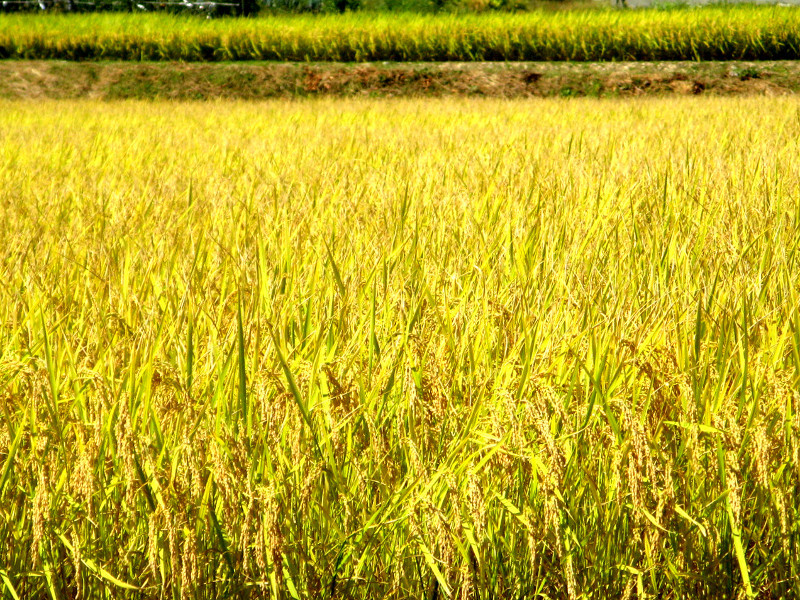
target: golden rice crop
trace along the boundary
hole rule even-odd
[[[0,540],[0,583],[8,597],[529,598],[675,598],[792,597],[800,594],[799,486],[800,254],[800,105],[795,99],[757,99],[625,101],[330,101],[262,104],[74,103],[0,103]]]
[[[726,6],[682,9],[538,11],[526,13],[462,14],[404,14],[286,15],[244,19],[204,19],[161,14],[25,15],[0,15],[0,58],[87,60],[135,60],[226,61],[257,60],[301,61],[530,61],[667,60],[776,60],[800,58],[800,8],[784,6]]]

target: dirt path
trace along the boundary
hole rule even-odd
[[[748,95],[776,95],[800,92],[800,62],[540,63],[396,63],[348,64],[247,63],[225,64],[149,63],[82,63],[51,61],[1,61],[0,66],[0,98],[93,98],[108,99],[141,98],[192,99],[232,98],[253,99],[326,95],[355,96],[471,96],[510,97],[629,96],[683,94]]]

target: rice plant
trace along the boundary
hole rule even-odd
[[[90,15],[0,15],[0,58],[85,60],[278,61],[511,61],[706,60],[776,60],[800,58],[800,12],[799,8],[762,5],[627,11],[603,10],[485,14],[402,14],[288,15],[235,20],[231,19],[210,20],[169,15],[94,14]]]
[[[800,218],[800,106],[795,99],[761,99],[626,101],[337,101],[203,104],[62,102],[0,103],[0,540],[0,584],[10,598],[646,598],[786,598],[800,596],[799,522]]]

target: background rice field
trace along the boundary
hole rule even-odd
[[[6,597],[533,598],[677,598],[790,597],[799,595],[800,281],[800,104],[795,100],[758,98],[639,101],[337,101],[199,104],[59,102],[0,104],[0,540],[0,581]]]
[[[202,61],[272,60],[277,61],[521,61],[728,60],[780,60],[800,58],[800,7],[774,6],[727,6],[723,7],[623,10],[534,11],[526,13],[455,14],[426,15],[422,14],[350,13],[342,15],[290,15],[243,19],[206,19],[165,15],[96,14],[90,15],[0,15],[0,58],[85,60]]]

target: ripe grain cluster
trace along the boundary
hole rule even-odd
[[[800,9],[796,7],[743,6],[718,8],[622,11],[605,10],[457,15],[380,14],[358,13],[317,16],[276,16],[251,19],[208,20],[168,15],[97,14],[93,15],[0,15],[0,58],[87,60],[144,60],[219,61],[263,60],[294,61],[527,61],[684,60],[776,60],[800,58]]]
[[[0,104],[0,540],[0,585],[10,597],[334,598],[633,598],[791,597],[800,595],[800,395],[800,234],[800,109],[796,100],[555,101],[327,102],[247,104],[62,103]]]

